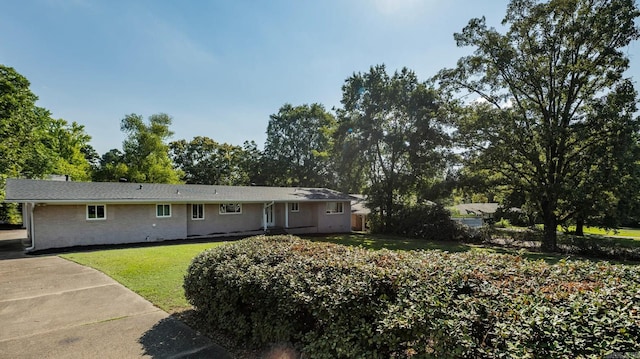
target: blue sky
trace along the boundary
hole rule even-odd
[[[269,117],[285,103],[296,105],[318,102],[328,109],[339,106],[342,83],[355,72],[367,72],[370,66],[384,63],[389,71],[407,67],[415,71],[421,80],[426,80],[442,68],[454,66],[458,58],[470,53],[471,49],[456,48],[453,33],[461,30],[472,17],[486,16],[488,24],[498,26],[506,10],[507,0],[332,0],[314,1],[284,0],[256,1],[84,0],[11,0],[4,2],[0,15],[0,63],[14,68],[29,79],[32,91],[40,98],[37,104],[52,111],[54,117],[81,123],[93,138],[92,144],[100,154],[112,148],[120,148],[124,137],[119,128],[120,121],[126,114],[135,113],[145,116],[162,112],[173,116],[174,139],[190,139],[196,136],[208,136],[217,141],[239,145],[246,140],[254,140],[262,147]],[[637,48],[636,43],[627,49],[632,59],[632,76],[640,64],[636,58]]]

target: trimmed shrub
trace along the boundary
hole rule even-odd
[[[239,340],[258,345],[276,342],[293,342],[309,358],[406,358],[451,357],[486,358],[511,357],[581,357],[640,351],[640,272],[635,267],[602,263],[563,261],[553,265],[540,261],[527,261],[518,256],[472,252],[450,253],[435,251],[374,251],[325,243],[314,243],[291,236],[259,236],[209,250],[197,256],[189,267],[184,284],[186,296],[195,309],[213,328],[227,332]]]
[[[462,240],[466,238],[467,234],[463,226],[452,220],[450,212],[440,204],[418,204],[414,205],[406,205],[398,207],[391,222],[385,230],[386,233],[399,235],[410,238],[415,238],[431,240],[444,241]]]
[[[624,245],[622,240],[618,239],[612,239],[600,237],[583,237],[565,234],[559,237],[560,248],[564,253],[578,255],[600,258],[631,261],[640,261],[640,245],[633,246],[631,245]],[[630,244],[636,244],[631,240],[629,240]]]

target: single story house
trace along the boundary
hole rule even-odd
[[[484,219],[484,220],[488,220],[493,219],[495,214],[498,209],[499,205],[498,203],[465,203],[453,206],[458,210],[460,214],[471,214]]]
[[[473,228],[482,227],[486,222],[490,222],[494,220],[494,216],[499,207],[499,203],[466,203],[453,206],[462,215],[472,215],[476,216],[472,218],[466,217],[454,217],[453,219],[463,224]]]
[[[350,232],[351,219],[350,196],[329,189],[319,188],[296,188],[249,186],[187,185],[55,181],[20,179],[7,179],[5,202],[22,203],[23,220],[31,242],[28,251],[83,245],[120,244],[204,237],[261,234],[272,228],[279,228],[293,234]]]

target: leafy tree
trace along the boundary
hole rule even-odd
[[[90,156],[92,148],[89,144],[91,138],[84,130],[84,126],[80,125],[75,122],[70,124],[66,121],[62,119],[56,120],[52,119],[47,123],[46,136],[43,140],[44,144],[49,151],[51,151],[52,173],[68,175],[74,180],[83,181],[90,181],[92,171],[91,164],[86,156],[87,152]]]
[[[49,117],[49,111],[36,106],[37,96],[33,94],[29,88],[30,84],[28,80],[10,67],[0,65],[0,173],[4,176],[24,176],[32,178],[41,176],[47,172],[47,161],[40,159],[46,155],[39,145],[41,139],[44,134],[43,127]]]
[[[279,186],[329,187],[334,177],[330,167],[330,157],[332,146],[332,133],[335,129],[336,122],[332,114],[328,113],[321,104],[308,105],[294,106],[290,104],[283,105],[276,114],[271,115],[267,130],[267,139],[265,145],[263,159],[265,166],[268,171],[265,175],[269,184]]]
[[[127,115],[121,122],[121,130],[127,134],[127,138],[123,142],[123,161],[127,168],[127,176],[130,181],[137,182],[160,183],[180,183],[181,172],[173,168],[173,164],[169,156],[169,146],[164,142],[174,134],[169,130],[172,120],[169,115],[160,113],[149,116],[149,123],[145,124],[142,116],[134,114]]]
[[[601,166],[592,156],[606,153],[616,156],[609,150],[622,127],[637,131],[635,121],[627,113],[631,83],[622,77],[630,62],[621,49],[640,36],[634,22],[639,13],[633,0],[554,0],[544,3],[532,0],[511,0],[503,23],[506,33],[487,27],[484,19],[472,19],[462,32],[454,35],[458,45],[475,47],[474,54],[460,59],[456,68],[442,70],[438,76],[442,85],[456,95],[475,94],[480,100],[469,104],[461,114],[458,125],[460,142],[468,149],[468,160],[481,168],[492,169],[501,173],[505,184],[524,191],[537,206],[543,218],[545,229],[543,247],[555,251],[557,242],[556,228],[563,218],[562,207],[577,208],[578,198],[591,193],[599,187],[585,184],[581,189],[589,193],[579,193],[571,187],[589,177],[591,166]],[[609,103],[607,111],[597,110],[600,103]],[[624,104],[611,100],[611,96],[621,98]]]
[[[342,149],[342,159],[354,168],[364,167],[359,171],[365,175],[367,190],[372,207],[379,209],[381,216],[381,226],[383,231],[391,222],[398,202],[425,199],[424,195],[435,184],[434,178],[444,179],[448,154],[449,138],[444,129],[445,122],[441,115],[438,93],[424,83],[419,82],[414,72],[405,68],[389,77],[383,64],[370,68],[369,72],[354,74],[344,82],[342,100],[343,108],[338,111],[338,118],[340,123],[338,148]]]
[[[243,185],[247,185],[251,184],[251,178],[247,162],[250,154],[244,147],[231,145],[226,143],[221,144],[207,137],[198,136],[194,138],[189,142],[182,140],[171,142],[170,147],[172,158],[177,167],[184,172],[184,179],[187,183],[200,184]]]
[[[592,144],[582,149],[581,156],[585,157],[584,173],[568,179],[567,191],[570,195],[569,199],[559,203],[560,211],[569,222],[576,225],[576,234],[583,235],[583,225],[597,226],[607,228],[617,228],[625,214],[618,211],[618,204],[621,198],[628,198],[633,196],[635,192],[629,177],[637,172],[637,163],[640,158],[640,150],[638,143],[640,124],[634,117],[636,110],[636,93],[629,81],[624,81],[610,93],[592,104],[589,114],[593,134],[588,134]]]
[[[124,162],[124,155],[119,149],[112,149],[105,153],[100,159],[93,174],[93,180],[100,182],[118,182],[122,178],[126,179],[129,171],[128,167]]]
[[[257,144],[253,141],[245,141],[242,147],[243,151],[243,155],[240,160],[240,167],[247,175],[250,185],[263,185],[266,183],[265,176],[266,169],[265,171],[263,164],[263,152],[257,148]]]
[[[51,174],[66,174],[77,180],[90,180],[91,168],[87,156],[91,156],[95,152],[89,143],[91,137],[84,132],[84,127],[74,122],[70,124],[61,119],[56,120],[51,117],[51,113],[46,109],[36,106],[37,96],[31,92],[28,80],[10,67],[0,65],[0,200],[4,199],[4,182],[7,177],[41,178]],[[0,209],[0,220],[12,222],[19,218],[17,207],[11,204],[1,204]]]

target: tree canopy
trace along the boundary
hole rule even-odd
[[[237,146],[225,143],[221,144],[208,137],[197,136],[190,141],[182,140],[175,141],[170,143],[171,156],[175,164],[184,174],[184,182],[192,184],[244,185],[251,185],[253,170],[258,164],[251,151],[256,145],[246,142],[244,146]]]
[[[635,92],[630,81],[623,76],[629,62],[623,50],[632,41],[638,38],[639,32],[634,22],[639,13],[633,0],[552,0],[543,4],[532,0],[511,0],[504,21],[505,34],[487,26],[484,18],[471,19],[462,32],[454,35],[458,45],[475,47],[474,54],[460,59],[456,68],[441,71],[437,77],[442,85],[457,97],[473,92],[478,98],[461,111],[457,125],[459,142],[468,150],[466,163],[499,172],[504,182],[516,189],[523,189],[529,200],[536,204],[544,220],[545,230],[544,246],[549,249],[556,249],[556,227],[565,215],[561,210],[565,207],[575,211],[580,199],[599,190],[587,183],[594,167],[601,172],[618,160],[593,157],[606,152],[615,157],[620,144],[628,140],[617,141],[620,137],[637,133],[637,120],[631,115],[635,110]]]
[[[263,161],[266,171],[265,175],[269,184],[281,186],[330,187],[335,179],[335,175],[330,168],[330,163],[332,147],[332,135],[335,130],[336,122],[332,114],[328,113],[322,105],[314,103],[310,105],[293,106],[289,104],[282,105],[277,114],[271,114],[267,129],[267,136],[263,156]]]
[[[142,116],[135,114],[127,115],[121,122],[121,130],[127,134],[127,138],[123,142],[123,161],[127,168],[127,179],[134,182],[161,183],[180,183],[181,172],[174,168],[169,153],[169,147],[166,141],[174,134],[169,128],[172,122],[171,116],[161,113],[151,115],[147,125],[144,121]]]
[[[419,82],[414,72],[406,68],[389,76],[383,64],[370,68],[369,72],[354,74],[346,80],[343,86],[342,108],[338,110],[339,130],[339,148],[342,152],[343,168],[349,168],[364,175],[365,185],[372,207],[378,208],[382,219],[382,228],[386,227],[394,215],[395,208],[398,202],[425,199],[421,194],[429,189],[435,178],[443,179],[448,152],[449,138],[444,127],[446,123],[445,118],[441,116],[439,98],[436,91],[423,82]]]

